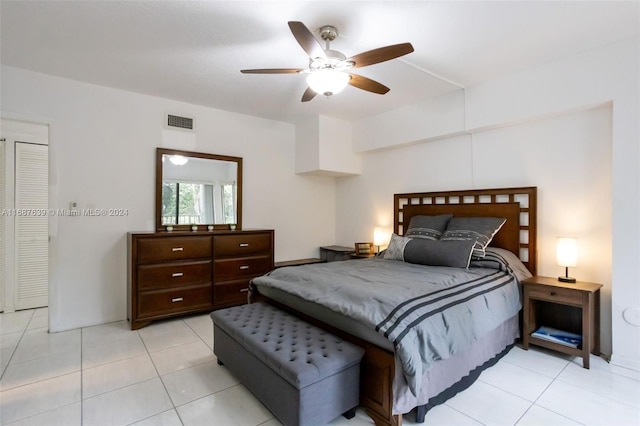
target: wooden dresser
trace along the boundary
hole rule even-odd
[[[250,279],[265,274],[274,268],[274,230],[237,230],[233,231],[163,232],[128,233],[128,316],[132,329],[138,329],[156,320],[246,303],[246,294]]]

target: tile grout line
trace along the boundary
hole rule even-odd
[[[166,394],[169,399],[174,410],[178,418],[182,425],[184,425],[184,423],[170,394],[154,362],[150,352],[144,339],[138,330],[136,330],[141,341],[146,350],[147,354],[157,376],[161,383]],[[161,413],[157,413],[156,412],[152,417]],[[184,322],[184,320],[181,321]]]
[[[569,382],[569,381],[558,378],[558,381],[566,385],[574,387],[579,389],[596,395],[601,398],[605,398],[605,399],[629,406],[640,410],[640,405],[635,405],[625,401],[615,398],[611,396],[604,395],[592,389]],[[625,376],[620,376],[623,377]]]
[[[448,404],[448,400],[443,403],[440,405],[445,405],[449,408],[479,424],[486,426],[486,424],[475,418],[463,412]],[[425,420],[423,424],[427,424],[427,420],[425,417]],[[437,406],[433,407],[431,408],[436,408]],[[428,411],[427,414],[428,416]]]
[[[211,396],[228,390],[241,385],[241,383],[237,383],[230,386],[219,390],[210,394],[204,395],[193,400],[189,401],[177,406],[176,407],[174,403],[174,409],[180,421],[184,426],[184,423],[177,408],[184,406]],[[189,327],[203,344],[209,349],[210,349],[214,357],[213,349],[209,347],[205,341],[187,321],[183,319],[182,321]],[[276,417],[272,417],[255,426],[261,425],[270,421]],[[168,375],[177,372],[176,371],[166,374]],[[160,378],[164,387],[164,381],[162,381],[161,375]],[[172,402],[173,405],[173,399]]]
[[[523,413],[515,422],[514,425],[517,425],[522,419],[536,403],[539,399],[553,384],[557,380],[561,374],[572,362],[572,360],[568,360],[567,362],[554,378],[540,373],[536,373],[551,379],[549,383],[540,394],[536,397],[534,401],[530,401],[522,397],[500,387],[487,382],[481,379],[481,375],[478,380],[487,385],[491,386],[496,389],[503,391],[511,395],[519,398],[530,403],[526,410]],[[550,411],[561,416],[577,423],[582,424],[582,423],[576,420],[555,412],[544,407],[539,407]],[[528,371],[536,372],[532,370],[514,363],[506,362],[507,364],[518,367],[518,368],[522,368]],[[480,421],[478,420],[474,418],[475,421]]]
[[[527,412],[534,406],[547,410],[555,414],[579,424],[584,425],[583,423],[577,420],[560,413],[558,413],[546,407],[536,405],[537,402],[552,385],[558,380],[563,381],[558,378],[562,373],[564,371],[571,365],[573,359],[567,362],[567,363],[552,380],[538,396],[532,403],[531,405],[525,412],[518,420],[518,423]]]
[[[32,314],[31,312],[31,317],[25,326],[25,327],[22,331],[22,333],[12,352],[10,357],[0,376],[0,380],[3,378],[6,373],[7,369],[8,369],[15,354],[27,331],[27,328],[35,312],[35,310],[33,310]]]
[[[80,426],[84,425],[84,398],[83,391],[84,393],[83,379],[84,369],[83,356],[83,347],[84,331],[85,327],[80,328]]]
[[[600,397],[626,405],[640,410],[640,405],[635,405],[630,403],[611,396],[603,395],[594,390],[587,387],[581,386],[566,380],[559,377],[569,366],[573,364],[572,360],[563,368],[556,378],[560,382],[567,385],[577,388],[590,393],[598,395]],[[640,383],[640,381],[623,375],[617,374],[611,371],[601,370],[607,374],[609,374],[631,380],[636,381]],[[593,355],[597,357],[599,355]],[[574,357],[574,361],[577,357]],[[594,366],[594,370],[596,369]]]

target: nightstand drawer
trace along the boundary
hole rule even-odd
[[[529,285],[528,290],[529,298],[534,299],[558,303],[578,306],[582,306],[582,292],[570,289],[561,288],[545,286],[541,286]]]

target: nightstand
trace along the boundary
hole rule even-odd
[[[350,254],[349,257],[351,259],[363,259],[372,258],[376,256],[376,254]]]
[[[320,247],[320,258],[325,261],[329,262],[336,261],[349,260],[349,255],[355,253],[354,247],[349,247],[333,245],[334,246],[326,246]]]
[[[325,263],[326,261],[319,258],[306,258],[302,259],[297,259],[286,261],[280,261],[273,264],[275,269],[282,267],[293,266],[298,266],[319,263]]]
[[[532,344],[568,354],[583,357],[583,368],[589,368],[589,353],[600,355],[599,333],[600,321],[600,291],[602,284],[582,282],[570,283],[562,283],[555,278],[535,276],[523,281],[523,346],[526,351]],[[576,334],[580,334],[582,338],[582,345],[576,348],[538,338],[531,335],[541,326],[546,326]]]

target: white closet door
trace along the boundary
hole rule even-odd
[[[46,212],[48,208],[48,146],[25,143],[16,143],[15,199],[16,215],[15,222],[16,240],[16,310],[47,306],[48,302],[48,218]]]
[[[5,303],[5,284],[6,278],[5,255],[5,245],[6,241],[5,232],[5,214],[0,214],[0,311],[4,311]],[[5,141],[0,139],[0,212],[6,208],[5,199],[6,195],[5,184],[6,186],[5,167]]]

